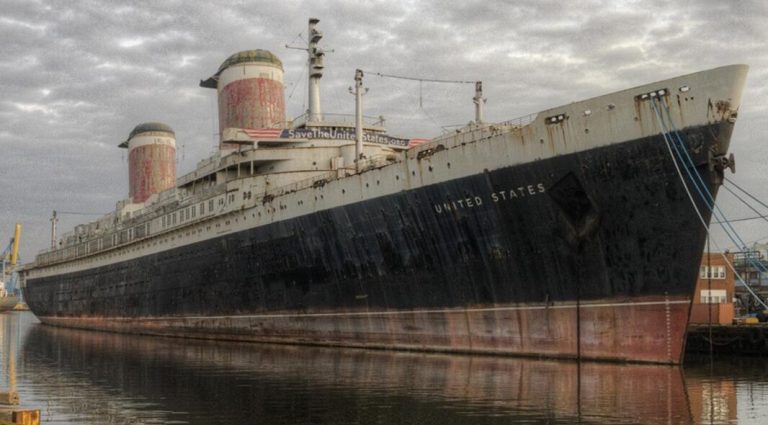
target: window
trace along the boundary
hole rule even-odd
[[[722,289],[715,290],[702,290],[700,296],[700,300],[702,304],[719,304],[727,302],[726,295],[726,290]]]
[[[725,266],[712,266],[711,270],[706,266],[701,266],[700,271],[700,279],[725,279],[726,275],[726,271]]]
[[[200,214],[203,215],[205,211],[204,207],[205,205],[205,203],[203,202],[201,202],[200,207]]]
[[[196,217],[196,211],[197,207],[196,206],[192,206],[191,209],[191,217],[194,218]]]

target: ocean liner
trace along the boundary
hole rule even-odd
[[[476,86],[476,117],[469,125],[426,141],[391,137],[378,121],[361,116],[362,70],[355,75],[356,113],[354,119],[322,113],[318,86],[324,69],[317,20],[309,20],[309,110],[293,122],[285,119],[281,61],[269,51],[255,50],[233,54],[201,86],[218,90],[220,150],[190,173],[175,178],[175,132],[164,123],[139,124],[121,146],[129,150],[130,197],[118,203],[115,211],[94,222],[79,225],[23,268],[27,304],[45,325],[157,335],[244,341],[538,356],[679,364],[682,358],[687,320],[710,216],[707,201],[691,196],[691,171],[700,177],[705,189],[714,194],[733,158],[726,156],[747,72],[747,65],[723,66],[548,109],[522,119],[491,123],[483,121],[481,83]]]

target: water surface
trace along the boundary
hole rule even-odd
[[[763,359],[732,359],[712,363],[705,357],[682,367],[567,362],[484,356],[469,356],[216,342],[124,335],[41,326],[31,313],[0,314],[0,392],[14,385],[25,407],[41,409],[43,424],[493,424],[768,424],[768,365]]]

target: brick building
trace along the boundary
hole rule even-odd
[[[735,275],[728,263],[733,264],[734,258],[733,253],[704,253],[694,296],[690,318],[690,323],[709,323],[718,324],[731,324],[734,318],[735,312],[733,303],[735,290]]]

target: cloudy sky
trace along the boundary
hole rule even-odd
[[[488,120],[506,120],[576,100],[685,73],[732,63],[748,63],[751,68],[732,147],[739,169],[732,179],[759,197],[768,200],[768,50],[768,8],[763,1],[648,1],[584,0],[576,2],[541,0],[485,1],[268,1],[100,1],[3,0],[0,21],[0,241],[4,246],[16,221],[24,225],[22,260],[32,261],[35,253],[49,244],[51,211],[94,214],[112,211],[116,201],[127,196],[127,165],[124,151],[116,147],[137,124],[148,121],[166,122],[177,132],[179,175],[192,170],[196,162],[212,153],[218,128],[214,90],[199,88],[199,81],[212,75],[224,59],[240,50],[264,48],[278,55],[284,63],[288,115],[299,116],[306,108],[305,53],[284,46],[304,44],[308,17],[318,17],[327,54],[321,94],[324,112],[353,113],[355,103],[347,91],[357,67],[368,71],[431,78],[484,81]],[[391,135],[427,138],[473,118],[472,85],[416,83],[367,75],[366,115],[385,115]],[[746,241],[768,240],[768,221],[750,220],[735,225]],[[726,194],[718,200],[730,218],[756,216]],[[96,216],[63,214],[60,221],[61,232]],[[722,248],[731,244],[720,236]]]

